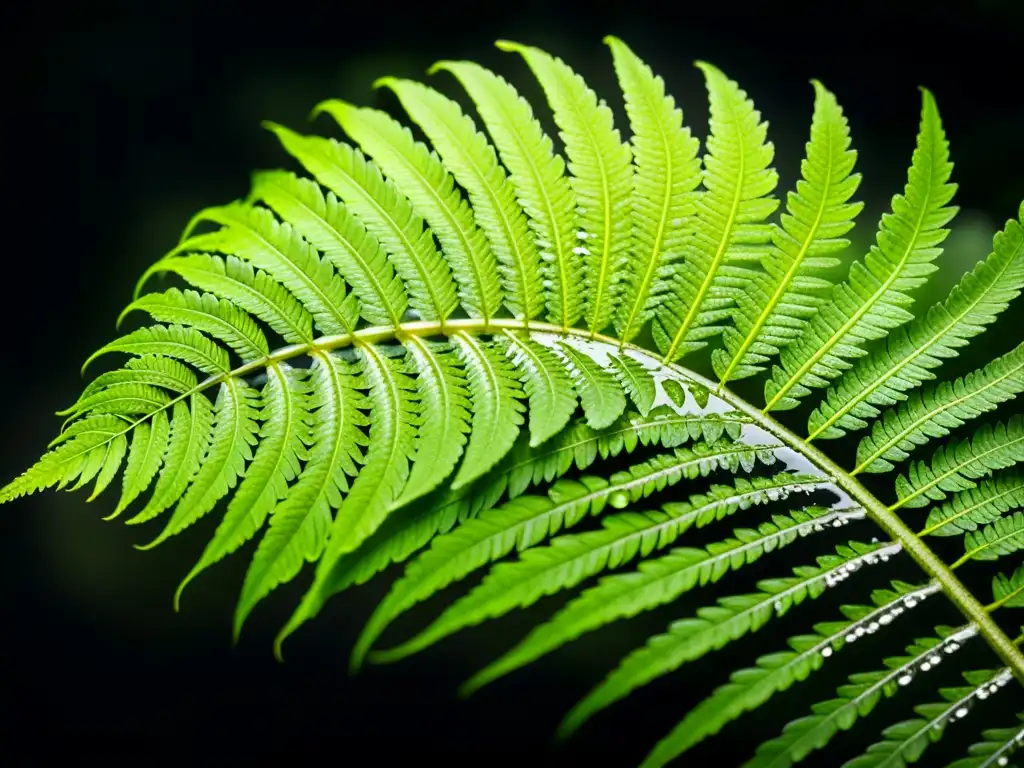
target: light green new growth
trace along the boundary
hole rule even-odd
[[[435,87],[393,77],[380,78],[426,139],[382,111],[328,99],[313,111],[333,117],[343,141],[264,124],[301,171],[261,170],[244,199],[199,211],[176,244],[144,272],[119,320],[140,323],[90,356],[83,368],[129,357],[86,384],[41,460],[0,490],[0,504],[46,489],[92,488],[91,501],[121,478],[120,497],[107,516],[138,526],[162,517],[143,550],[205,524],[209,539],[174,594],[175,609],[192,580],[251,542],[252,553],[235,612],[234,637],[263,600],[307,569],[313,577],[273,647],[319,613],[332,597],[401,562],[402,572],[372,613],[352,651],[350,665],[398,661],[451,635],[571,589],[580,590],[462,685],[470,693],[613,623],[674,603],[675,620],[632,652],[567,714],[558,733],[565,737],[638,688],[694,662],[706,661],[718,684],[649,752],[644,767],[664,766],[751,711],[786,714],[796,699],[764,704],[831,664],[841,664],[849,682],[758,749],[747,766],[785,768],[817,754],[844,730],[866,734],[847,768],[902,768],[921,759],[953,724],[984,705],[996,724],[1006,724],[1010,695],[1024,680],[1024,635],[1005,634],[1005,611],[1024,607],[1024,416],[1012,410],[1024,387],[1024,346],[1014,325],[985,337],[994,345],[970,373],[940,380],[941,367],[993,325],[1024,288],[1024,202],[945,299],[921,310],[914,296],[936,269],[954,208],[949,150],[935,100],[927,90],[906,185],[880,223],[875,243],[836,286],[830,276],[861,208],[850,127],[835,95],[815,80],[813,116],[798,179],[780,206],[768,124],[739,85],[712,65],[700,61],[711,111],[704,153],[662,78],[620,39],[605,38],[622,101],[608,104],[564,61],[528,44],[497,43],[524,61],[548,103],[531,106],[505,78],[469,61],[438,61]],[[927,598],[962,618],[890,659],[891,626]],[[1007,765],[1024,741],[1024,729],[990,728],[953,768]],[[803,622],[784,648],[739,662],[714,652],[780,621]],[[967,685],[925,690],[919,678],[973,640],[992,663],[961,674]],[[407,612],[472,578],[474,585],[404,641],[384,636]],[[879,731],[861,721],[895,695],[917,696],[912,715]],[[825,623],[810,603],[848,580],[860,596]],[[817,441],[865,431],[847,470],[821,451]],[[921,578],[872,591],[871,574],[896,558]],[[730,382],[762,375],[766,402],[754,405],[729,391]],[[804,438],[770,416],[805,403],[811,415]],[[709,351],[716,382],[676,364],[721,338]],[[857,476],[890,472],[896,477],[875,496]],[[782,549],[810,552],[814,563],[792,569]],[[949,565],[930,546],[940,537],[958,553]],[[963,570],[992,593],[980,599],[960,580]],[[756,562],[758,581],[727,586]],[[855,522],[856,541],[828,537]],[[544,132],[548,117],[558,127],[558,142]],[[143,293],[157,277],[174,283]],[[680,609],[687,594],[703,608]]]

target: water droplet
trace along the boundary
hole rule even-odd
[[[985,689],[980,689],[977,694],[977,698],[980,700],[985,700],[989,696],[989,692]]]
[[[890,613],[891,614],[885,614],[880,617],[878,621],[882,625],[887,625],[891,623],[894,619],[894,615]]]
[[[784,606],[783,602],[780,600],[776,600],[774,604],[774,607],[776,611],[782,611]]]
[[[583,230],[576,231],[576,237],[580,240],[586,240],[589,236],[587,232]]]
[[[920,668],[922,672],[928,672],[931,668],[931,664],[927,662],[923,662],[925,663],[921,664]]]
[[[959,707],[955,713],[956,717],[961,718],[966,717],[969,711],[967,707]]]
[[[845,640],[850,643],[854,642],[857,638],[858,637],[855,633],[851,633],[851,634],[846,635]]]
[[[834,651],[830,645],[829,647],[823,648],[821,652],[822,657],[827,658],[831,656]]]
[[[876,622],[871,622],[867,628],[867,634],[874,634],[878,629],[880,625]]]
[[[997,764],[1000,766],[1007,766],[1009,762],[1008,758],[1004,756],[1002,756],[997,759]]]
[[[681,226],[683,222],[682,218],[677,217],[672,219],[671,224],[673,227],[677,227]]]
[[[918,603],[913,597],[909,597],[904,600],[904,604],[907,609],[912,609]]]
[[[608,497],[608,504],[616,509],[624,509],[630,502],[630,497],[628,493],[621,491],[615,491]]]
[[[937,655],[933,655],[929,658],[929,662],[934,666],[940,665],[941,660],[941,656]]]
[[[899,685],[904,686],[909,685],[912,680],[912,675],[908,674],[905,674],[899,677],[897,681]]]

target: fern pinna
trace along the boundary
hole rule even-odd
[[[1007,765],[1024,737],[1004,690],[1024,683],[1023,638],[1005,634],[1004,610],[1024,606],[1024,417],[991,414],[1024,390],[1024,344],[955,380],[938,381],[937,370],[994,322],[1024,285],[1024,205],[995,237],[991,253],[932,308],[915,308],[913,294],[935,270],[954,213],[948,146],[933,95],[923,90],[919,133],[905,188],[881,219],[874,244],[860,260],[840,261],[861,208],[847,121],[833,94],[817,81],[809,140],[795,188],[780,196],[767,123],[738,85],[709,63],[699,63],[710,99],[710,131],[703,152],[662,81],[623,42],[607,38],[631,133],[624,139],[609,108],[568,65],[536,48],[502,41],[498,48],[521,55],[543,89],[559,132],[564,158],[526,100],[502,77],[469,61],[443,61],[433,66],[465,89],[476,116],[440,91],[406,79],[382,78],[429,143],[386,113],[333,100],[316,108],[339,124],[351,143],[267,125],[308,176],[277,170],[255,174],[248,199],[196,214],[178,245],[146,272],[122,318],[149,315],[155,322],[113,340],[89,359],[121,352],[130,360],[88,383],[46,455],[0,492],[0,503],[50,487],[106,489],[124,467],[115,518],[137,504],[130,525],[166,518],[152,548],[223,506],[214,535],[177,591],[251,539],[258,539],[236,609],[235,634],[262,599],[314,562],[313,581],[275,645],[316,614],[330,597],[401,561],[409,564],[369,620],[351,662],[398,660],[460,630],[582,584],[576,596],[463,686],[470,693],[592,631],[702,589],[715,595],[631,653],[568,714],[558,731],[565,736],[631,691],[789,614],[864,570],[901,558],[916,565],[920,579],[869,592],[729,677],[651,750],[645,766],[661,766],[815,672],[846,645],[884,629],[926,600],[949,600],[960,622],[925,632],[902,655],[878,659],[756,751],[747,765],[779,768],[802,760],[968,642],[991,648],[992,669],[963,671],[963,686],[924,693],[915,718],[888,726],[849,767],[911,764],[972,708],[986,706],[985,731],[957,767]],[[725,586],[731,574],[789,545],[850,524],[853,538],[738,595]],[[408,609],[485,568],[486,576],[417,635],[390,649],[375,650],[382,633]],[[996,561],[991,598],[971,594],[955,572],[978,561]],[[854,463],[844,470],[821,451],[821,441],[862,431]],[[784,427],[771,414],[815,401],[804,438]],[[715,382],[677,364],[720,338],[711,355]],[[857,476],[894,472],[891,504],[876,499]],[[727,384],[764,377],[764,407],[740,399]],[[963,555],[948,565],[928,541],[959,536]],[[735,515],[746,522],[710,541],[693,537]],[[175,276],[182,286],[143,294],[156,276]]]

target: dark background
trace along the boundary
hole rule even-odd
[[[793,184],[809,125],[814,76],[835,92],[848,115],[864,178],[859,242],[872,238],[878,214],[904,183],[918,120],[921,84],[935,92],[951,142],[961,215],[928,303],[989,251],[991,233],[1016,212],[1024,190],[1022,2],[770,4],[757,13],[730,3],[730,16],[677,15],[651,3],[616,3],[614,9],[535,2],[484,2],[478,11],[453,12],[424,2],[415,10],[386,1],[356,5],[291,3],[266,11],[250,3],[83,3],[62,9],[41,6],[9,29],[7,184],[17,203],[7,213],[0,324],[9,339],[1,378],[7,410],[0,462],[0,480],[11,478],[38,457],[61,423],[50,413],[73,402],[80,390],[79,364],[114,335],[114,321],[142,270],[172,246],[192,212],[244,196],[251,169],[287,165],[288,159],[258,123],[268,118],[303,131],[308,110],[327,96],[392,108],[370,83],[384,73],[417,78],[438,58],[471,58],[502,72],[537,104],[537,90],[521,60],[490,47],[498,37],[536,44],[564,58],[621,112],[604,34],[620,36],[664,78],[698,136],[706,135],[706,100],[694,59],[710,60],[739,82],[771,122],[783,192]],[[0,509],[0,589],[3,595],[0,750],[21,762],[57,753],[129,755],[151,761],[172,754],[203,762],[214,757],[303,759],[318,755],[352,764],[402,764],[421,755],[455,762],[634,765],[690,705],[760,653],[781,649],[784,638],[807,627],[766,630],[663,680],[595,719],[565,747],[553,749],[549,737],[561,716],[627,651],[686,610],[676,607],[590,637],[460,703],[454,693],[457,684],[521,636],[551,605],[463,633],[408,661],[349,678],[345,666],[354,638],[395,572],[340,597],[287,644],[284,666],[271,658],[271,640],[299,596],[306,579],[276,591],[253,615],[237,648],[230,648],[230,617],[247,558],[240,554],[207,573],[186,593],[180,615],[171,609],[171,595],[212,531],[213,518],[149,553],[132,550],[152,533],[100,520],[115,504],[110,492],[88,505],[85,496],[50,492]],[[811,689],[779,695],[765,711],[742,720],[681,764],[739,764],[759,742],[832,691],[842,675],[822,673]],[[948,370],[959,374],[1009,349],[1021,339],[1019,305]],[[936,605],[887,650],[958,617]],[[1010,724],[1015,689],[999,703],[1003,719],[983,719],[950,741],[963,748],[979,727]],[[837,602],[864,599],[864,589],[804,607],[804,618],[833,619]],[[778,562],[729,583],[736,592],[787,570]],[[844,652],[851,671],[877,668],[882,650],[858,659],[854,648]],[[870,737],[908,709],[897,706],[865,728]],[[444,598],[402,625],[407,632],[436,613]],[[810,759],[811,765],[839,765],[832,752]],[[975,666],[995,663],[981,648]]]

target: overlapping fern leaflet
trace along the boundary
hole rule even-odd
[[[851,367],[850,359],[865,355],[864,346],[913,319],[908,307],[914,301],[908,293],[921,285],[937,267],[933,263],[949,230],[943,228],[953,217],[957,209],[948,205],[957,187],[948,181],[952,170],[947,143],[933,95],[924,89],[920,131],[904,194],[893,197],[893,212],[883,215],[877,241],[862,262],[853,262],[848,279],[835,287],[829,299],[814,316],[800,342],[786,348],[765,387],[766,411],[793,408],[815,388],[824,387]]]
[[[892,724],[847,767],[903,766],[921,759],[951,724],[1024,678],[1023,636],[1006,636],[1002,611],[1024,606],[1024,416],[996,414],[1024,390],[1024,347],[1017,336],[986,363],[953,381],[938,380],[938,369],[995,321],[1024,288],[1024,205],[994,238],[991,255],[963,277],[946,299],[913,317],[913,294],[933,271],[954,210],[948,147],[933,97],[926,91],[907,185],[882,220],[876,243],[835,287],[828,276],[861,209],[848,124],[835,96],[816,80],[812,124],[799,179],[779,217],[769,126],[734,80],[700,62],[710,100],[710,132],[703,157],[665,83],[622,40],[608,38],[631,135],[620,134],[611,108],[564,61],[527,44],[498,43],[523,57],[542,89],[564,148],[564,159],[528,102],[504,78],[471,62],[438,62],[468,94],[471,108],[411,79],[382,78],[427,143],[385,112],[332,100],[321,104],[348,139],[323,138],[265,124],[311,179],[283,169],[256,173],[246,199],[200,211],[175,247],[146,271],[120,321],[152,320],[107,344],[85,362],[126,354],[130,360],[87,383],[42,459],[0,491],[0,503],[52,487],[74,490],[92,483],[94,499],[124,470],[113,519],[135,505],[131,526],[165,518],[148,549],[225,508],[174,599],[201,573],[251,542],[254,550],[235,611],[235,636],[261,601],[312,563],[312,581],[274,646],[320,612],[331,597],[401,562],[404,570],[369,619],[352,652],[351,666],[399,660],[458,632],[579,587],[579,593],[463,685],[468,694],[610,624],[694,595],[704,605],[639,646],[567,714],[559,732],[565,736],[631,693],[766,626],[802,618],[809,630],[729,676],[655,746],[644,766],[662,766],[820,670],[854,641],[869,659],[901,616],[941,594],[965,619],[862,673],[757,750],[749,766],[789,766],[816,754],[874,710],[977,637],[997,662],[962,675],[967,684],[923,693],[913,718]],[[399,617],[478,574],[482,579],[410,638],[377,648]],[[1024,730],[990,729],[955,768],[1004,765],[1024,741]],[[849,581],[866,590],[833,621],[813,624],[813,611],[796,609]],[[896,557],[913,560],[923,578],[872,591],[869,573]],[[824,390],[803,440],[766,414],[794,408],[817,389]],[[868,429],[847,472],[810,442]],[[718,385],[674,363],[722,335],[722,348],[709,350]],[[740,399],[725,386],[769,368],[764,408]],[[989,566],[993,594],[987,606],[958,579],[959,570]],[[885,504],[854,477],[898,470]],[[798,543],[819,557],[790,571],[779,552]],[[754,562],[765,568],[752,592],[727,585]],[[963,553],[948,566],[929,545],[940,538]],[[141,293],[158,274],[185,284]],[[856,541],[828,538],[855,523]]]

